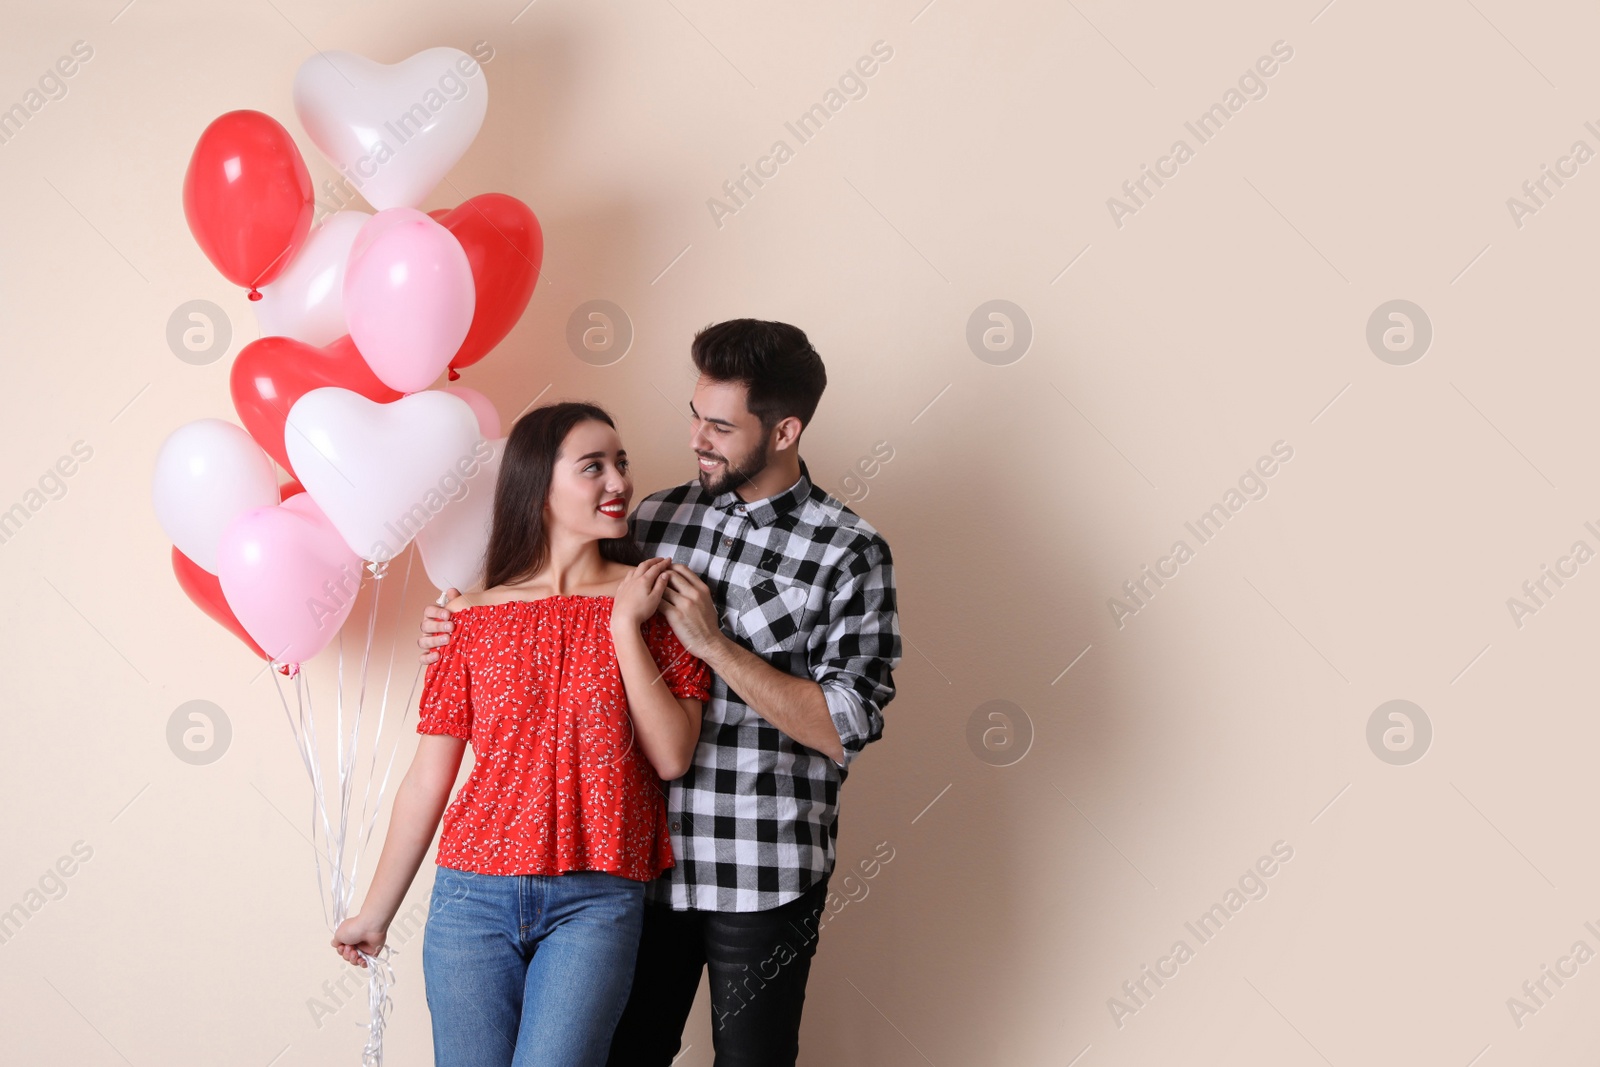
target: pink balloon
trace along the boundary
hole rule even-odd
[[[491,440],[501,437],[501,423],[497,409],[491,400],[480,392],[472,388],[452,385],[444,387],[443,391],[456,395],[466,402],[471,408],[478,421],[482,437]]]
[[[357,231],[347,258],[352,261],[365,252],[377,237],[397,223],[431,217],[416,208],[398,207],[377,212],[369,216]]]
[[[343,303],[350,336],[378,378],[392,389],[409,394],[427,388],[445,370],[470,330],[475,306],[475,291],[469,261],[460,243],[443,225],[411,208],[395,208],[375,214],[356,237],[344,279]]]
[[[218,549],[219,565],[218,576],[226,601],[251,638],[276,661],[297,664],[312,658],[332,640],[350,613],[360,586],[362,563],[311,498],[303,492],[275,506],[253,508],[240,515],[225,529]]]

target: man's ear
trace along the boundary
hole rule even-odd
[[[773,447],[780,449],[796,447],[801,433],[804,427],[800,420],[795,416],[789,416],[780,420],[774,427],[777,436]]]

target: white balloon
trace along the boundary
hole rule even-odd
[[[443,508],[453,492],[458,493],[462,470],[490,455],[491,446],[481,438],[476,415],[463,399],[437,390],[425,390],[382,405],[343,388],[325,387],[309,391],[290,408],[286,428],[286,449],[297,478],[353,551],[369,562],[392,560]]]
[[[309,236],[304,246],[277,280],[258,288],[262,299],[251,304],[263,336],[286,336],[320,348],[347,334],[342,297],[346,264],[356,235],[372,215],[349,209],[327,217]]]
[[[464,154],[480,129],[488,105],[487,77],[474,58],[455,48],[437,47],[424,50],[395,65],[380,64],[353,53],[338,51],[319,53],[306,60],[296,73],[293,90],[295,111],[311,140],[376,209],[418,206]]]
[[[486,441],[493,449],[493,455],[477,464],[472,474],[461,479],[461,495],[449,500],[434,519],[417,534],[416,543],[429,579],[441,592],[452,587],[464,592],[483,588],[486,554],[491,529],[495,491],[506,438]]]
[[[279,501],[277,474],[272,461],[243,428],[220,419],[204,418],[179,427],[164,439],[156,458],[151,495],[158,521],[171,542],[185,555],[208,572],[217,573],[217,550],[224,530],[239,515],[252,508],[276,505]]]

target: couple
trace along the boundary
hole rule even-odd
[[[352,964],[378,950],[444,816],[422,958],[437,1065],[668,1065],[677,1054],[703,969],[708,969],[717,1066],[795,1064],[805,987],[835,856],[838,794],[850,761],[880,735],[901,651],[890,547],[872,526],[811,481],[797,445],[827,383],[822,361],[799,328],[746,318],[711,325],[695,336],[690,446],[699,459],[699,478],[647,496],[628,518],[628,461],[610,417],[595,405],[560,402],[531,410],[512,427],[498,478],[483,590],[425,612],[424,681],[416,756],[398,792],[382,853],[361,911],[340,925],[331,943]],[[469,779],[445,810],[468,740],[476,757]]]

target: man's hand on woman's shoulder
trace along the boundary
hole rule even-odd
[[[430,603],[425,609],[421,627],[422,635],[417,642],[421,651],[420,660],[422,664],[431,664],[439,658],[440,653],[435,650],[449,641],[453,624],[450,611],[445,607]],[[447,605],[461,598],[459,590],[452,587],[444,591],[442,598]]]

